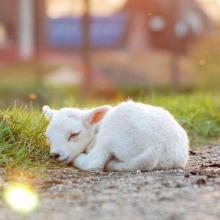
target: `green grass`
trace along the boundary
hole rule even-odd
[[[192,146],[197,146],[202,144],[206,144],[212,140],[218,139],[220,134],[220,95],[211,95],[198,94],[194,95],[183,95],[179,96],[159,97],[156,96],[149,99],[150,103],[162,106],[169,110],[176,118],[180,123],[187,131],[189,135]]]
[[[33,109],[22,108],[18,108],[14,107],[14,108],[2,111],[0,111],[0,166],[9,170],[11,169],[28,170],[30,167],[32,170],[37,169],[48,163],[49,157],[49,152],[48,148],[45,144],[44,136],[44,132],[46,125],[45,121],[42,115],[37,111]]]
[[[15,169],[28,170],[37,170],[41,167],[43,167],[53,164],[49,159],[49,149],[45,142],[44,133],[47,124],[41,112],[35,108],[30,108],[24,107],[20,108],[12,107],[14,108],[0,111],[0,167],[1,167],[7,170]],[[213,95],[196,94],[192,95],[171,95],[167,96],[157,95],[151,95],[146,97],[142,97],[137,100],[147,103],[163,106],[174,114],[177,119],[188,132],[191,142],[191,146],[200,146],[214,140],[218,139],[220,132],[220,95]],[[92,101],[82,105],[91,106],[105,104],[96,101]],[[73,99],[67,101],[62,102],[69,106],[75,106],[77,103],[73,103]],[[83,104],[78,103],[79,106]],[[115,101],[116,104],[119,101]],[[60,104],[61,107],[64,104]]]

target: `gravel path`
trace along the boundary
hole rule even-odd
[[[59,169],[52,169],[47,171],[51,177],[39,185],[39,191],[41,198],[41,204],[37,211],[28,216],[20,216],[10,211],[1,201],[0,206],[0,220],[9,219],[9,220],[26,219],[43,220],[47,219],[49,220],[90,219],[88,220],[98,219],[102,220],[109,219],[120,220],[124,219],[129,220],[147,219],[164,220],[169,219],[173,220],[178,219],[208,220],[220,219],[220,146],[215,145],[206,147],[199,151],[191,151],[190,156],[190,160],[187,166],[186,170],[158,171],[150,172],[139,172],[127,173],[107,172],[91,173],[81,172],[70,167]]]

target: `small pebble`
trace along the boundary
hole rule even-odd
[[[190,176],[189,172],[188,174],[187,172],[184,177],[187,178],[191,177]]]
[[[207,179],[203,177],[204,178],[199,178],[196,182],[197,185],[206,185],[207,183]]]

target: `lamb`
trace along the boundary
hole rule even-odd
[[[56,156],[57,160],[67,163],[71,163],[76,167],[85,171],[97,171],[106,168],[111,171],[133,171],[137,170],[148,171],[163,169],[184,168],[187,162],[189,141],[186,131],[182,128],[170,113],[163,108],[131,101],[127,101],[121,103],[116,106],[101,106],[93,109],[85,110],[74,108],[63,108],[57,111],[52,109],[48,106],[43,106],[43,111],[45,115],[49,120],[49,124],[46,132],[46,136],[51,147],[50,152]]]

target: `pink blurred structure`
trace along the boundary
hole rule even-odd
[[[131,52],[136,52],[149,50],[153,48],[160,49],[173,50],[173,32],[177,40],[176,49],[178,53],[184,53],[191,42],[209,30],[211,26],[211,21],[195,0],[175,0],[176,4],[176,8],[173,7],[173,0],[128,0],[124,6],[117,14],[122,14],[127,16],[127,22],[124,23],[123,32],[121,36],[120,42],[122,42],[117,49],[127,49]],[[77,48],[69,46],[68,50],[64,50],[60,47],[55,48],[56,50],[49,45],[48,21],[46,10],[46,0],[0,0],[0,62],[15,59],[20,59],[27,60],[43,54],[48,54],[51,50],[54,53],[61,52],[67,55],[67,51],[73,53]],[[98,17],[100,25],[106,26],[105,21]],[[65,22],[62,28],[65,28]]]

